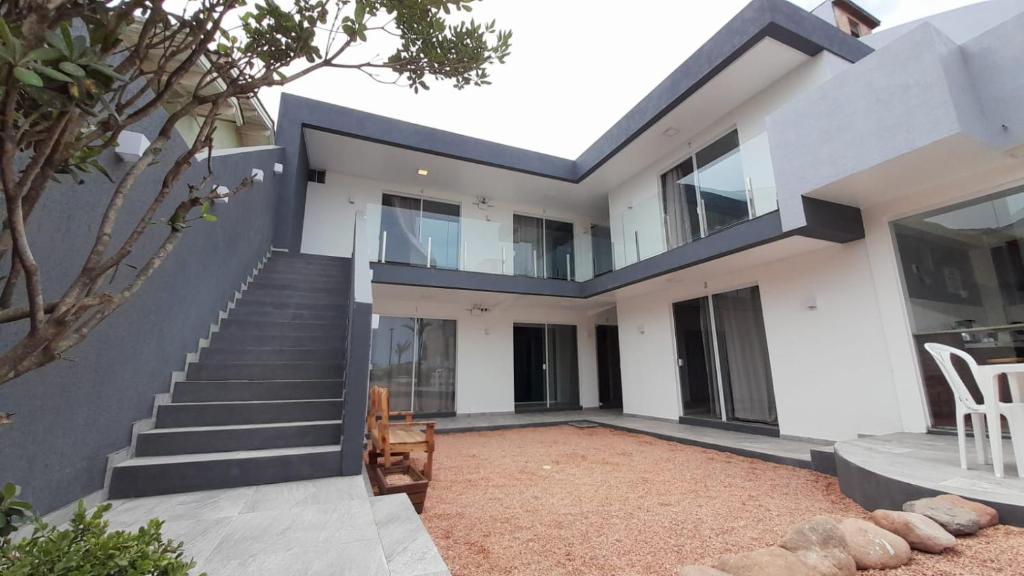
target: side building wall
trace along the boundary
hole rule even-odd
[[[273,163],[281,161],[281,149],[269,147],[218,152],[212,160],[216,184],[233,185],[257,168],[264,171],[265,181],[211,210],[218,222],[195,222],[170,256],[134,298],[104,322],[64,359],[0,386],[0,410],[15,413],[13,424],[0,427],[0,482],[11,481],[24,487],[24,498],[45,514],[103,488],[107,455],[129,446],[133,422],[151,416],[155,394],[168,392],[172,370],[183,370],[185,355],[193,351],[243,281],[271,247],[275,194],[280,176],[274,178]],[[95,225],[109,197],[112,185],[101,177],[92,177],[83,185],[53,185],[29,223],[34,253],[43,266],[47,298],[58,297],[75,275],[95,236]],[[114,237],[122,239],[154,195],[164,172],[158,169],[186,148],[179,138],[164,151],[162,164],[144,173],[127,198]],[[205,159],[194,164],[166,205],[170,208],[186,195],[186,183],[199,183],[206,169]],[[130,264],[137,266],[167,231],[162,223],[153,226]],[[0,326],[0,346],[7,348],[19,338],[22,328],[16,325]],[[128,165],[112,154],[102,160],[116,179]],[[146,126],[146,133],[156,131],[163,119],[154,117]]]

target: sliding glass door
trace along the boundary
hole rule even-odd
[[[516,407],[520,409],[574,408],[579,406],[579,376],[576,326],[569,325],[517,324],[513,328],[514,382]]]
[[[456,321],[449,320],[380,316],[378,326],[372,332],[370,384],[383,386],[390,390],[391,409],[396,411],[409,410],[423,414],[451,414],[455,413]]]
[[[750,218],[752,214],[750,197],[752,192],[745,176],[738,131],[733,130],[686,159],[661,176],[661,192],[667,247],[674,248]]]
[[[677,303],[673,305],[678,367],[684,416],[776,425],[777,418],[769,357],[758,286]]]
[[[515,214],[513,218],[514,274],[537,277],[567,280],[573,279],[575,262],[574,239],[574,231],[572,223]]]
[[[382,199],[380,246],[380,260],[386,262],[449,269],[459,269],[460,217],[460,206],[456,204],[384,193]]]

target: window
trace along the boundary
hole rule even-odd
[[[382,197],[380,248],[380,260],[386,262],[449,269],[459,269],[460,218],[460,205],[422,198],[416,198],[384,193]]]
[[[733,130],[701,150],[661,176],[661,192],[667,244],[671,249],[747,219],[751,218],[750,195],[740,150],[738,130]]]
[[[934,362],[924,349],[924,343],[935,342],[962,349],[980,362],[1024,356],[1024,256],[1021,246],[1024,241],[1024,186],[1007,192],[936,211],[902,219],[893,223],[893,230],[907,304],[932,425],[938,427],[955,427],[955,405],[951,390]],[[970,388],[975,385],[962,365],[962,377]],[[974,389],[975,396],[980,400],[980,390]]]
[[[861,38],[862,34],[861,28],[859,22],[851,18],[848,18],[848,23],[850,31],[851,36],[857,38]]]

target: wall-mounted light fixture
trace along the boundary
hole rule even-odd
[[[670,138],[675,136],[679,134],[679,130],[674,127],[669,127],[663,131],[663,135]]]
[[[263,170],[254,168],[251,173],[251,176],[254,183],[260,183],[264,182],[264,174]]]
[[[274,163],[273,168],[273,173],[279,175],[283,173],[284,167],[282,163]]]
[[[417,170],[417,174],[420,176],[425,176],[429,175],[429,170],[424,168],[421,168]]]
[[[217,203],[221,203],[225,204],[229,202],[229,195],[232,191],[227,186],[221,185],[216,187],[215,191],[217,195],[213,200]]]

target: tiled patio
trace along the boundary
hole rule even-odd
[[[195,574],[206,572],[211,576],[306,576],[447,576],[450,572],[405,495],[370,497],[364,477],[335,478],[114,501],[109,517],[112,529],[134,529],[155,516],[165,520],[164,532],[167,537],[184,542],[188,554],[198,562]]]
[[[811,450],[828,450],[831,444],[799,439],[772,437],[707,427],[687,425],[669,421],[625,415],[615,411],[588,409],[584,410],[514,414],[478,414],[436,419],[438,431],[454,432],[497,429],[556,424],[584,420],[612,428],[651,435],[663,439],[727,452],[773,462],[811,469]]]

